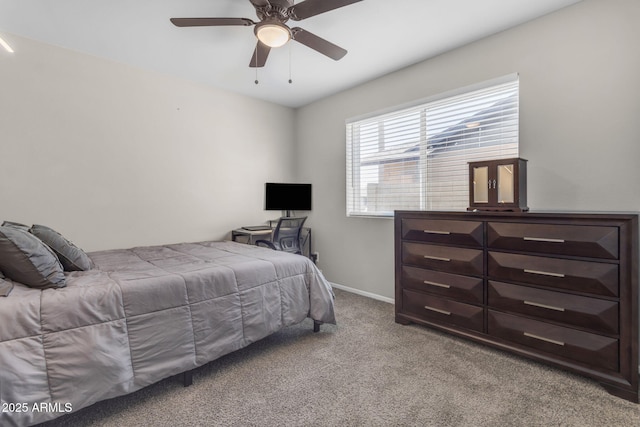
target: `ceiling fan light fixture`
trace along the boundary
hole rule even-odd
[[[268,23],[256,27],[256,36],[262,43],[272,48],[280,47],[286,44],[291,38],[291,32],[286,26],[276,23]]]

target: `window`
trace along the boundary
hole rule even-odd
[[[464,210],[468,205],[468,161],[518,157],[518,124],[519,82],[516,74],[472,88],[467,88],[457,93],[435,97],[415,105],[364,118],[347,121],[346,128],[347,156],[347,216],[392,216],[394,210]]]

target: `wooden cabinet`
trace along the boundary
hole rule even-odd
[[[396,296],[396,322],[406,324],[412,322],[428,326],[575,372],[598,380],[610,393],[638,403],[638,214],[537,213],[517,212],[433,212],[395,211]]]
[[[469,163],[469,211],[528,211],[526,188],[526,165],[527,160],[519,158],[511,158]]]

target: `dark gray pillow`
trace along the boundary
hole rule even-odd
[[[54,252],[45,244],[34,235],[20,229],[12,227],[0,226],[0,269],[6,277],[14,281],[22,283],[28,286],[41,289],[66,286],[63,268]]]
[[[65,271],[83,271],[92,269],[94,267],[91,260],[84,251],[73,244],[58,232],[48,227],[42,225],[34,224],[29,231],[47,245],[55,252]]]

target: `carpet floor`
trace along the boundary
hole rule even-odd
[[[336,289],[336,313],[339,325],[323,325],[320,333],[313,333],[310,319],[194,370],[192,387],[183,387],[179,378],[169,378],[132,394],[101,402],[41,425],[46,427],[63,426],[399,426],[625,426],[640,427],[640,406],[610,395],[594,381],[415,325],[404,326],[394,323],[394,305]]]

